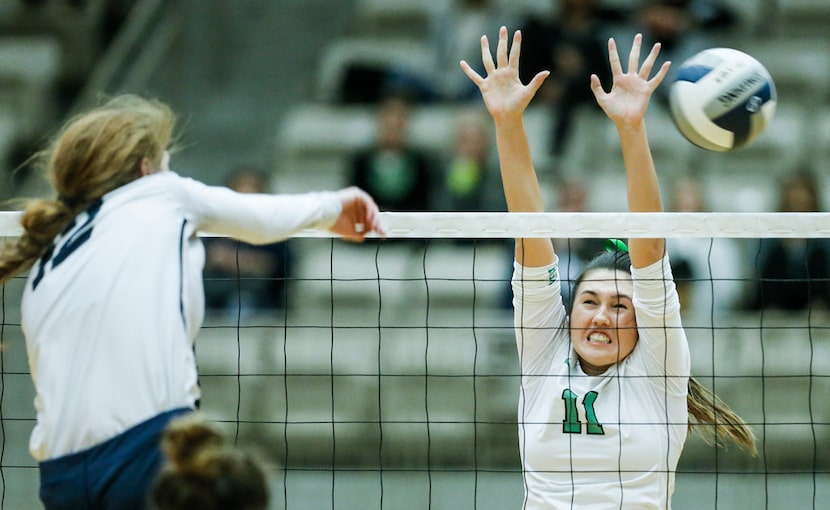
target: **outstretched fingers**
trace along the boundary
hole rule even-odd
[[[460,66],[462,70],[475,85],[480,87],[484,81],[484,78],[475,71],[465,60],[460,61]]]
[[[603,88],[601,82],[599,78],[595,73],[590,76],[590,86],[593,93],[595,97],[599,100],[607,94]]]
[[[664,80],[671,62],[666,62],[662,64],[658,72],[653,78],[649,80],[649,75],[651,74],[662,47],[659,42],[654,44],[646,58],[640,67],[639,60],[642,43],[642,34],[637,33],[634,37],[628,61],[628,74],[635,74],[650,84],[653,90]],[[613,77],[623,75],[623,71],[616,42],[612,37],[608,39],[609,62]],[[597,79],[596,83],[592,77],[591,84],[595,94],[602,91]]]
[[[487,36],[483,35],[480,40],[482,55],[482,60],[485,70],[488,74],[494,72],[496,68],[489,46],[489,42]]]
[[[514,32],[514,33],[511,47],[508,62],[510,66],[518,70],[521,50],[521,32],[518,30]],[[502,28],[504,30],[506,36],[506,28]]]
[[[462,71],[479,87],[485,82],[486,77],[494,73],[499,69],[508,67],[512,68],[518,72],[521,49],[521,32],[517,30],[513,35],[512,42],[508,51],[508,32],[506,27],[502,26],[499,31],[499,39],[497,44],[495,61],[491,52],[488,39],[486,35],[482,36],[480,40],[481,44],[482,60],[487,76],[483,76],[474,70],[467,62],[463,60],[459,62]],[[540,78],[543,81],[546,75]]]
[[[661,49],[661,43],[658,42],[653,45],[640,70],[639,75],[642,79],[647,81],[652,90],[654,90],[658,87],[665,77],[671,64],[669,61],[663,63],[654,77],[649,79],[658,56],[659,56]]]
[[[650,80],[648,82],[652,90],[655,90],[660,84],[663,80],[667,74],[670,67],[671,63],[670,61],[665,61],[662,65],[657,74]]]
[[[502,26],[499,31],[499,39],[497,49],[497,64],[499,68],[505,68],[508,64],[508,50],[507,31],[506,27]]]
[[[480,39],[480,45],[482,56],[482,62],[487,75],[493,72],[496,68],[489,46],[489,41],[486,35],[483,35]],[[466,62],[463,60],[459,63],[462,70],[479,88],[483,83],[485,79]]]
[[[550,73],[546,71],[542,71],[536,74],[527,85],[523,85],[520,79],[519,72],[522,34],[518,30],[513,33],[512,40],[508,36],[507,27],[503,26],[499,30],[498,43],[495,50],[495,55],[491,54],[487,38],[483,36],[481,40],[482,58],[486,72],[477,72],[465,61],[460,62],[461,69],[478,87],[482,94],[486,106],[491,114],[498,118],[523,112]]]
[[[550,71],[544,70],[546,71],[541,71],[535,75],[527,86],[533,95],[537,94],[536,93],[550,74]]]
[[[608,46],[609,62],[612,74],[612,76],[617,76],[623,74],[622,68],[618,51],[614,38],[609,38],[608,42]]]
[[[642,34],[638,33],[634,37],[632,45],[629,56],[628,69],[628,73],[637,74],[639,69],[639,62],[642,40]]]
[[[661,44],[658,42],[653,45],[650,51],[642,65],[639,72],[640,77],[646,80],[648,80],[657,57],[659,55],[661,48]]]

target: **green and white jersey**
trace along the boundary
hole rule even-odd
[[[687,433],[688,415],[686,398],[690,366],[690,353],[680,318],[680,306],[667,256],[651,266],[633,271],[635,311],[639,336],[637,346],[627,358],[597,377],[584,374],[570,341],[566,311],[561,296],[557,261],[546,267],[532,268],[514,264],[513,283],[516,337],[522,372],[518,414],[520,452],[523,464],[526,510],[577,509],[669,509],[674,486],[675,471]]]
[[[140,178],[109,193],[78,215],[30,272],[22,302],[22,319],[32,377],[35,385],[37,421],[30,439],[30,450],[35,460],[46,460],[77,452],[111,439],[131,427],[168,410],[195,406],[200,396],[193,345],[204,315],[204,295],[202,277],[205,255],[198,231],[225,235],[251,243],[276,242],[306,227],[329,228],[341,212],[341,202],[334,192],[291,195],[244,195],[222,187],[212,187],[168,171]]]

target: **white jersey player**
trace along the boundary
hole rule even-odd
[[[193,345],[204,314],[203,269],[205,254],[198,232],[208,232],[255,244],[279,241],[304,228],[328,229],[346,239],[361,240],[370,232],[382,233],[377,206],[366,193],[356,188],[294,195],[241,194],[226,188],[209,186],[170,172],[168,151],[175,117],[163,104],[127,94],[68,121],[46,153],[46,166],[58,199],[33,201],[23,214],[24,233],[0,254],[0,283],[31,267],[22,302],[22,319],[32,377],[35,385],[37,421],[30,438],[30,452],[39,463],[41,479],[40,497],[46,509],[140,509],[146,506],[147,496],[161,464],[160,434],[174,416],[194,410],[200,397]]]
[[[715,424],[714,413],[731,418],[728,426],[717,424],[717,433],[754,451],[754,436],[740,419],[718,403],[690,375],[689,351],[679,314],[680,308],[663,239],[636,238],[630,240],[630,250],[621,242],[612,243],[612,250],[588,262],[575,283],[568,314],[561,298],[557,258],[550,238],[517,238],[513,282],[516,335],[522,373],[519,406],[519,440],[525,484],[524,509],[614,508],[669,509],[674,485],[674,472],[684,443],[690,412],[698,423]],[[503,186],[510,212],[543,212],[544,205],[524,126],[523,113],[549,72],[540,72],[526,85],[519,80],[520,32],[515,33],[508,52],[508,30],[502,26],[494,60],[486,35],[480,40],[486,77],[482,77],[463,61],[460,67],[479,88],[495,124]],[[657,43],[640,66],[641,34],[635,37],[625,72],[613,40],[609,40],[609,61],[614,83],[609,93],[604,91],[596,75],[591,75],[590,84],[599,105],[613,122],[620,139],[626,173],[628,206],[631,212],[659,212],[663,211],[658,182],[647,139],[644,116],[652,94],[668,72],[668,61],[650,78],[660,47]]]
[[[589,375],[572,343],[567,312],[561,297],[557,264],[540,267],[516,267],[513,278],[516,334],[522,377],[519,405],[519,447],[525,470],[526,509],[575,508],[669,508],[674,485],[674,474],[688,429],[687,388],[690,360],[686,338],[680,322],[680,308],[667,257],[647,267],[631,271],[633,280],[592,279],[602,267],[624,267],[631,263],[625,252],[610,252],[597,257],[576,287],[572,306],[595,308],[592,327],[582,335],[602,348],[615,348],[603,334],[614,321],[612,314],[624,319],[636,314],[636,325],[614,327],[632,327],[638,332],[637,346],[628,356],[598,375]],[[611,306],[602,311],[601,299],[610,297]]]
[[[223,187],[210,187],[166,170],[134,181],[110,192],[77,216],[71,227],[56,238],[53,249],[33,266],[23,297],[22,316],[32,374],[37,390],[38,421],[29,446],[35,459],[44,460],[83,450],[163,411],[178,408],[193,408],[199,396],[193,346],[205,309],[202,282],[204,251],[198,232],[209,232],[259,244],[278,241],[305,227],[329,228],[341,211],[340,199],[334,192],[284,196],[240,194]],[[57,381],[73,381],[63,387]]]

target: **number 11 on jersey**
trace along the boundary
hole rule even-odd
[[[582,432],[581,423],[579,419],[577,404],[579,396],[569,389],[564,389],[562,396],[565,407],[565,420],[563,420],[563,433],[578,434]],[[582,403],[587,421],[586,434],[603,435],[604,433],[603,426],[598,422],[594,408],[594,403],[598,397],[598,393],[594,391],[589,391],[582,400]]]

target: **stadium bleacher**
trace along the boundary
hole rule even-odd
[[[727,154],[706,152],[691,145],[678,133],[665,110],[655,106],[649,114],[649,134],[657,168],[668,184],[673,176],[691,172],[702,176],[715,211],[774,211],[779,178],[812,158],[820,165],[826,160],[830,143],[830,121],[817,106],[830,101],[830,54],[827,33],[796,29],[808,18],[812,27],[829,21],[827,3],[819,0],[731,0],[726,2],[740,16],[740,27],[722,36],[723,45],[735,47],[754,55],[771,71],[779,91],[778,109],[773,123],[750,147]],[[315,93],[280,120],[275,139],[276,178],[285,188],[296,191],[345,185],[346,158],[373,137],[372,106],[341,105],[336,102],[345,67],[353,62],[390,63],[407,55],[417,60],[429,55],[425,39],[419,39],[426,14],[423,2],[401,0],[386,2],[358,1],[355,27],[379,27],[394,17],[394,26],[418,27],[408,31],[379,31],[373,40],[373,30],[352,31],[332,41],[318,68]],[[801,357],[787,365],[777,363],[788,351],[804,352],[804,334],[812,334],[812,344],[825,349],[824,329],[777,330],[760,340],[757,315],[733,316],[734,320],[755,325],[744,330],[694,330],[690,333],[696,374],[711,374],[714,369],[729,376],[729,363],[735,363],[734,377],[717,391],[761,430],[768,466],[793,467],[810,455],[815,442],[830,438],[829,427],[810,425],[810,419],[824,424],[828,418],[815,415],[819,388],[788,402],[791,407],[771,410],[772,403],[785,398],[787,387],[808,391],[804,384],[811,374],[827,373],[828,367],[813,367]],[[549,113],[533,107],[528,112],[529,133],[544,186],[551,172],[575,173],[591,184],[590,208],[599,212],[625,209],[620,156],[612,126],[597,114],[581,113],[575,131],[576,146],[559,161],[548,160],[544,150],[552,120]],[[436,153],[447,150],[457,104],[415,105],[410,136],[415,145]],[[683,462],[697,466],[730,461],[713,457],[712,449],[692,441]],[[768,380],[765,394],[743,394],[756,376],[781,372],[788,377]],[[316,291],[310,283],[303,298],[330,306],[331,288],[323,283]],[[470,308],[470,300],[458,297],[468,290],[445,289],[452,297],[445,306],[459,310]],[[371,273],[363,286],[352,281],[353,295],[377,293],[377,283]],[[389,343],[390,359],[406,360],[413,355],[404,344]],[[514,394],[504,388],[498,408],[507,413],[514,408]],[[462,272],[464,263],[451,263],[452,251],[434,247],[447,255],[448,266]],[[451,357],[465,360],[467,346],[460,342]],[[545,10],[552,3],[527,1],[526,8]],[[429,418],[453,420],[459,416],[437,412]],[[512,349],[510,334],[502,332],[501,345]],[[399,403],[421,394],[410,386],[410,398],[401,393]],[[363,347],[367,356],[376,355],[376,346],[372,345]],[[431,429],[430,440],[438,440],[442,432]],[[425,429],[412,430],[412,438],[424,436]],[[751,341],[756,343],[749,357],[744,350]],[[614,5],[631,6],[637,2],[621,0]],[[378,388],[369,386],[366,395],[374,395]],[[501,358],[510,366],[510,351]],[[449,458],[458,448],[446,452]],[[516,381],[504,380],[508,387]],[[370,308],[378,304],[370,299]]]
[[[715,181],[722,175],[731,184],[735,175],[748,175],[765,198],[774,192],[777,178],[804,162],[818,147],[816,136],[827,130],[815,116],[817,104],[826,104],[830,97],[830,38],[813,34],[788,35],[788,23],[806,16],[826,16],[825,3],[808,0],[783,0],[774,5],[756,0],[732,0],[727,3],[741,19],[738,29],[722,35],[723,42],[754,55],[769,69],[775,80],[779,98],[775,120],[750,148],[726,155],[708,153],[689,144],[674,128],[667,114],[655,107],[650,113],[650,140],[659,171],[671,176],[707,167],[706,178]],[[407,58],[416,67],[433,57],[424,36],[392,31],[375,36],[368,30],[361,31],[359,39],[350,33],[333,40],[319,63],[315,91],[311,99],[297,105],[280,121],[275,140],[276,178],[293,189],[303,189],[289,169],[304,168],[315,169],[315,175],[323,184],[342,183],[345,160],[356,148],[369,143],[372,137],[371,108],[357,108],[337,102],[347,66],[354,63],[389,64]],[[575,145],[563,159],[554,162],[548,159],[545,148],[552,119],[550,114],[531,108],[529,132],[538,167],[543,171],[575,173],[591,182],[591,175],[602,175],[602,182],[617,184],[614,174],[619,172],[619,155],[611,128],[601,115],[581,115],[575,128]],[[447,150],[452,117],[459,108],[451,103],[415,107],[411,137],[415,145],[436,153]],[[424,3],[402,0],[390,3],[365,0],[358,3],[354,17],[364,23],[381,23],[389,16],[410,17],[413,24],[428,14]],[[592,205],[604,210],[621,205],[600,191]],[[773,9],[779,14],[778,29],[770,33],[758,33],[770,21],[765,17]],[[729,197],[716,197],[713,201],[721,211],[731,210]],[[551,3],[528,1],[521,3],[527,9],[537,9]],[[611,4],[620,7],[633,7],[635,0],[620,0]],[[713,189],[724,190],[722,186],[712,185]]]
[[[107,10],[123,1],[92,0],[83,2],[29,2],[21,0],[0,0],[0,112],[5,136],[0,145],[0,199],[10,198],[18,191],[15,180],[10,173],[38,147],[66,111],[68,104],[94,65],[103,48]]]

